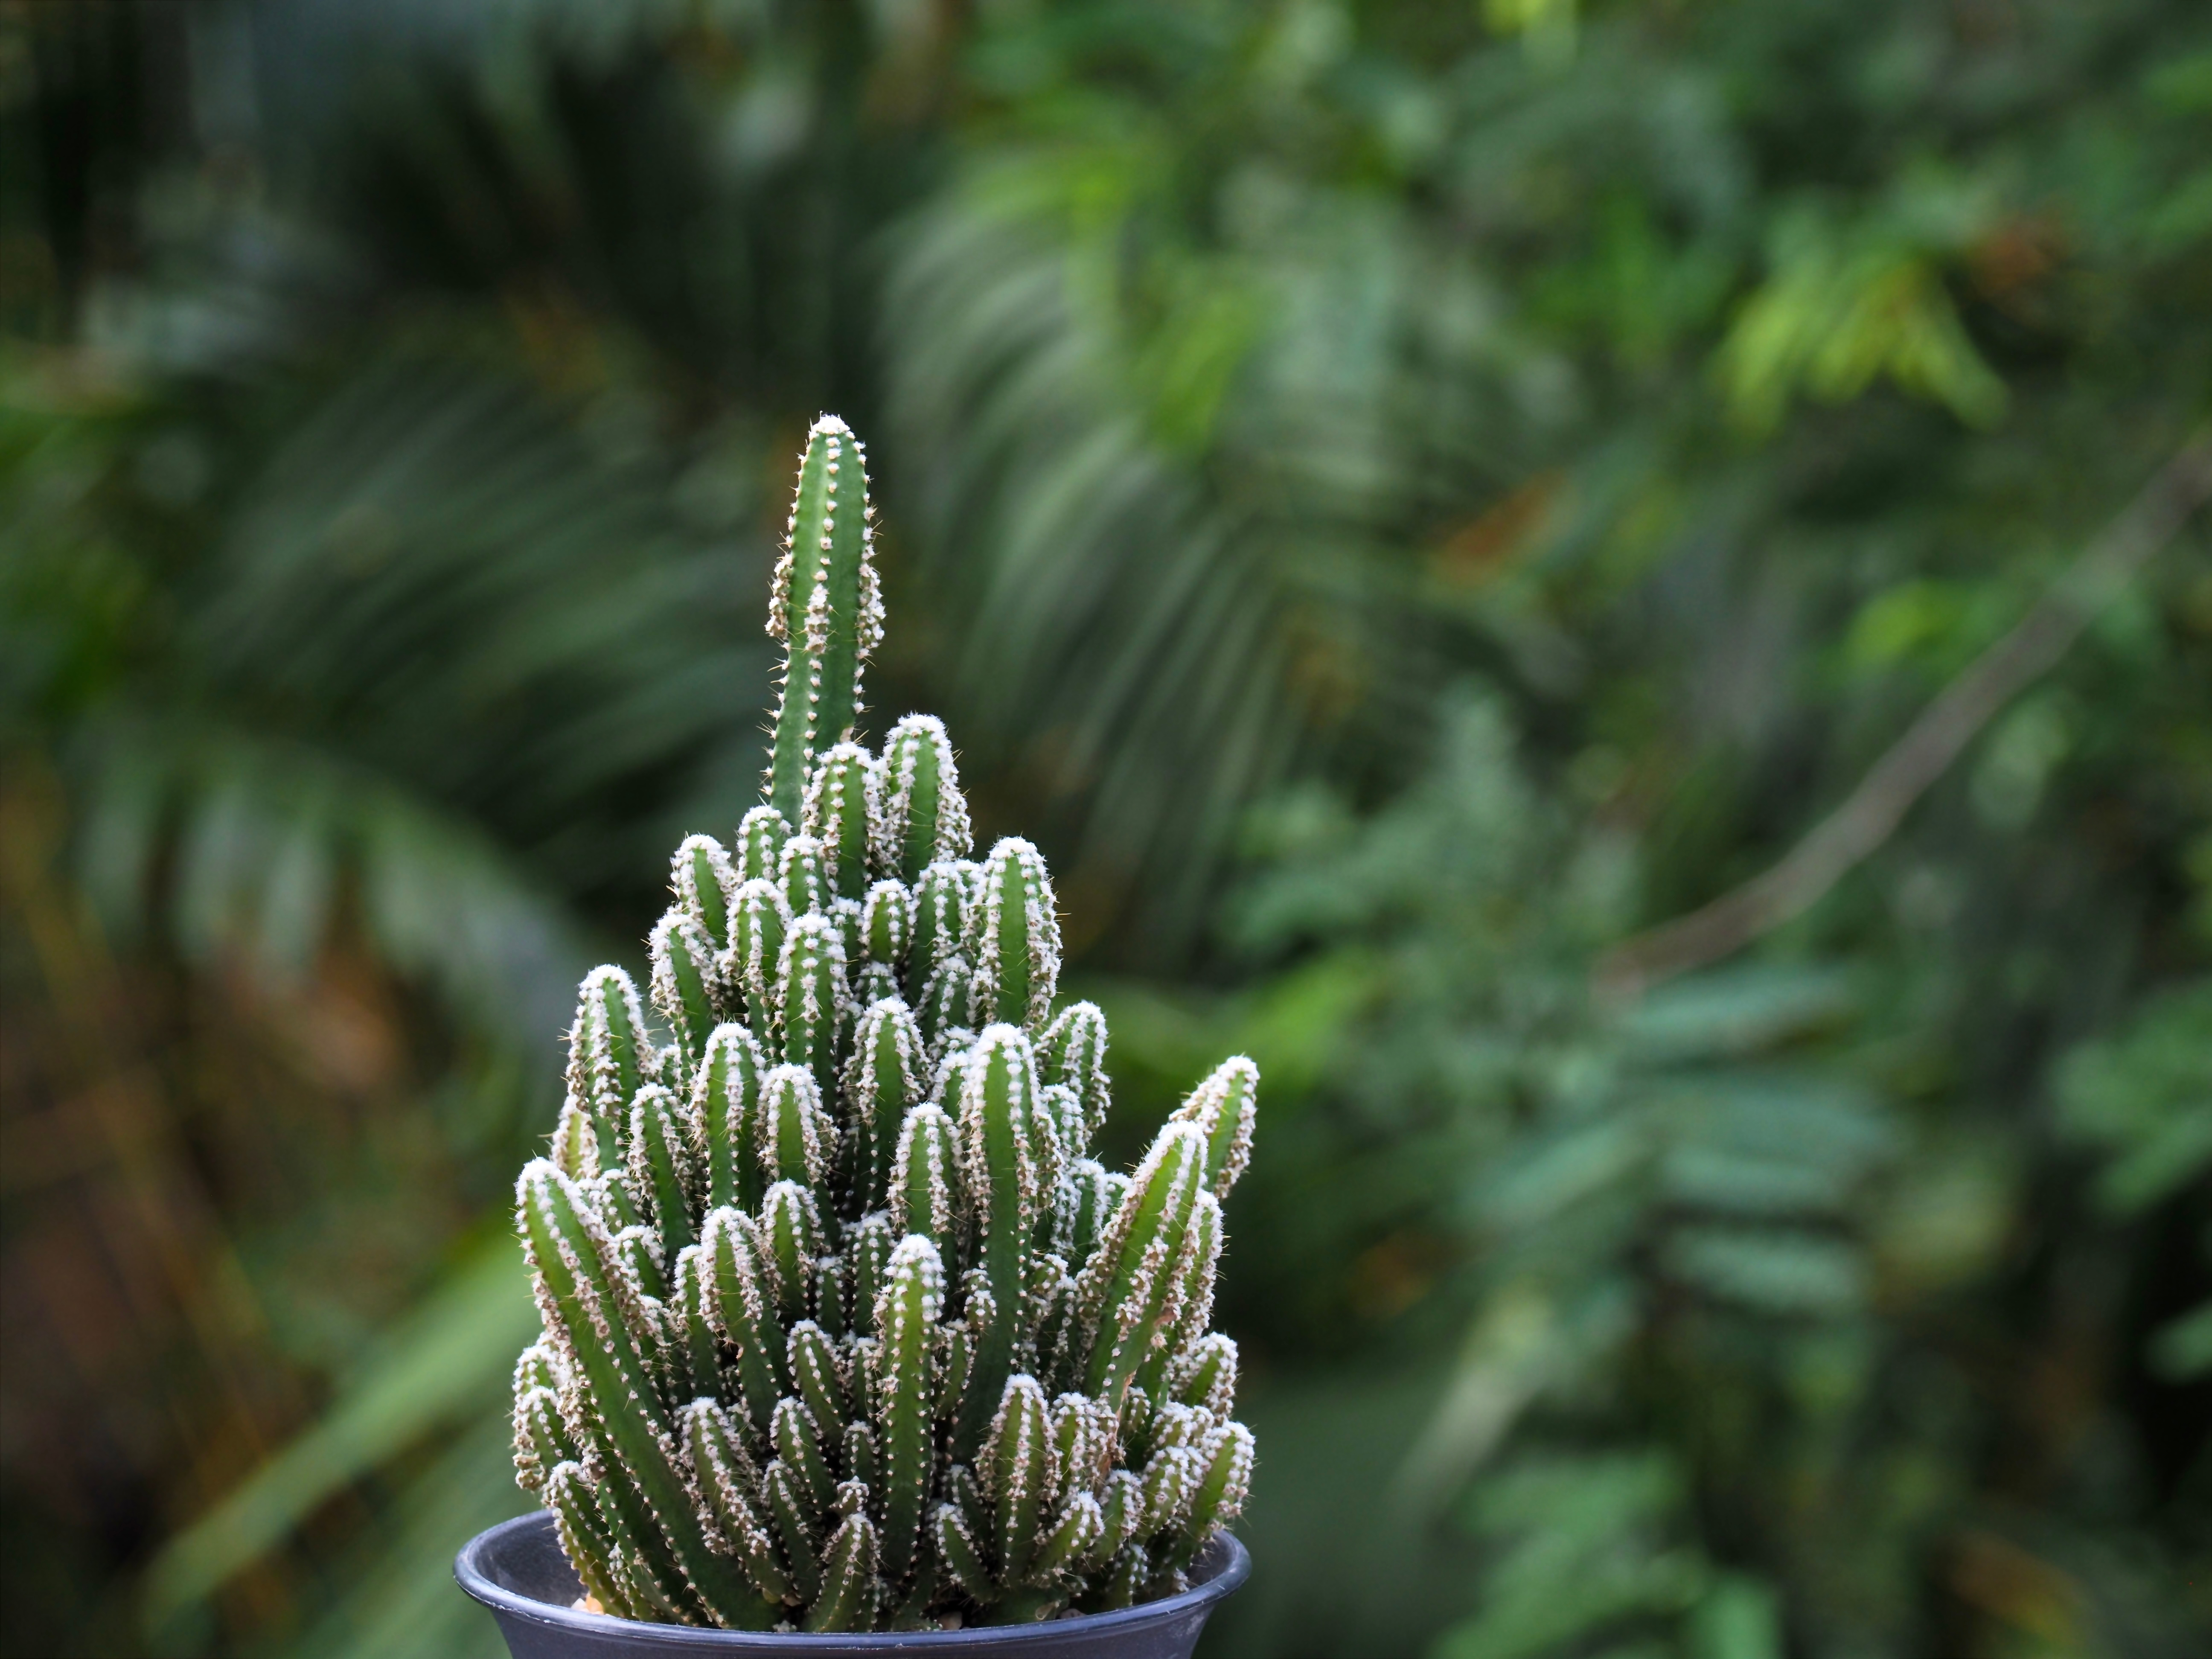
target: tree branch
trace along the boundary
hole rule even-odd
[[[1725,957],[1805,910],[1891,836],[1910,808],[2008,702],[2060,659],[2105,603],[2168,541],[2212,495],[2212,431],[2197,434],[2173,456],[2018,624],[1983,653],[1933,702],[1871,769],[1850,795],[1781,860],[1761,875],[1689,914],[1624,941],[1600,961],[1596,981],[1609,998],[1632,998],[1661,981]]]

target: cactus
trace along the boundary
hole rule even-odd
[[[1006,839],[976,861],[951,747],[936,719],[908,715],[874,754],[852,740],[864,665],[881,631],[860,444],[829,416],[809,434],[769,625],[787,652],[764,794],[728,845],[693,835],[675,853],[672,907],[652,933],[650,999],[660,1030],[623,969],[599,967],[582,983],[562,1109],[548,1152],[521,1172],[517,1208],[544,1327],[515,1371],[516,1463],[521,1485],[541,1496],[589,1598],[617,1616],[746,1630],[871,1631],[1013,1622],[1124,1606],[1179,1590],[1208,1539],[1237,1516],[1250,1477],[1253,1437],[1231,1418],[1237,1351],[1209,1325],[1224,1201],[1248,1158],[1257,1071],[1237,1057],[1199,1085],[1131,1174],[1110,1173],[1087,1154],[1109,1104],[1104,1016],[1089,1002],[1055,1008],[1060,938],[1049,872],[1028,842]]]

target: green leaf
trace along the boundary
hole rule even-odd
[[[149,1617],[161,1621],[210,1595],[240,1571],[284,1541],[335,1494],[442,1429],[472,1419],[498,1405],[518,1350],[538,1327],[514,1238],[503,1234],[489,1237],[458,1262],[440,1289],[376,1341],[374,1361],[341,1388],[328,1413],[165,1547],[148,1572]]]
[[[1843,1240],[1779,1228],[1687,1226],[1674,1231],[1666,1244],[1665,1261],[1672,1274],[1714,1295],[1763,1312],[1827,1317],[1854,1312],[1864,1304],[1869,1286],[1869,1273],[1860,1252]]]

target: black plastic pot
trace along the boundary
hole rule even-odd
[[[781,1654],[827,1659],[898,1654],[980,1654],[998,1659],[1188,1659],[1214,1605],[1242,1584],[1250,1571],[1250,1557],[1239,1541],[1224,1533],[1201,1555],[1194,1571],[1194,1587],[1181,1595],[1127,1609],[1026,1626],[891,1634],[830,1635],[745,1633],[637,1622],[578,1610],[572,1604],[582,1595],[580,1582],[559,1547],[550,1514],[542,1511],[502,1523],[477,1535],[456,1556],[455,1575],[464,1590],[493,1611],[514,1659],[665,1659],[672,1654]]]

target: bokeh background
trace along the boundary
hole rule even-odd
[[[1076,987],[1110,1011],[1123,1156],[1221,1053],[1249,1050],[1265,1072],[1258,1160],[1231,1207],[1225,1299],[1262,1455],[1246,1531],[1261,1565],[1206,1639],[1212,1659],[2188,1659],[2212,1644],[2212,13],[2191,0],[11,0],[0,16],[0,981],[5,991],[0,1622],[12,1655],[491,1656],[493,1629],[447,1577],[458,1543],[526,1504],[507,1470],[507,1371],[532,1321],[505,1212],[514,1170],[550,1126],[571,988],[596,960],[636,962],[678,836],[731,829],[755,795],[769,675],[765,581],[805,424],[834,409],[869,440],[891,614],[871,723],[921,707],[950,720],[984,835],[1031,834],[1058,872]]]

